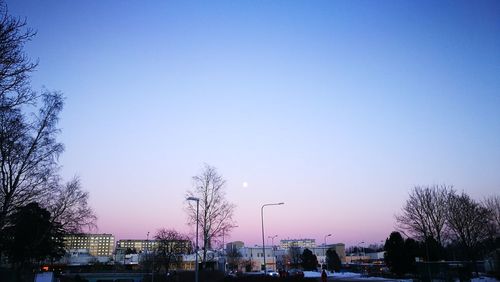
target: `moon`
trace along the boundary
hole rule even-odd
[[[243,182],[242,185],[244,188],[248,187],[248,183],[247,182]]]

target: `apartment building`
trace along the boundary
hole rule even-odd
[[[315,239],[309,239],[305,238],[303,239],[288,239],[280,240],[280,248],[283,249],[288,249],[292,247],[307,248],[312,248],[316,247],[316,244]]]
[[[117,249],[130,249],[134,250],[139,253],[141,253],[147,251],[151,251],[157,248],[158,246],[158,241],[154,240],[134,239],[126,239],[124,240],[118,240],[116,246]]]
[[[107,256],[109,257],[113,255],[114,245],[115,240],[113,234],[73,234],[64,236],[64,242],[66,250],[86,250],[90,255],[95,256]]]

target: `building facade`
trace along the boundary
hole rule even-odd
[[[264,263],[264,251],[262,247],[256,246],[258,247],[242,247],[237,251],[239,251],[244,262],[250,262],[250,271],[260,271]],[[278,260],[276,252],[277,250],[275,247],[265,246],[265,253],[266,269],[271,270],[278,270],[277,263]]]
[[[190,240],[178,240],[166,241],[154,240],[132,239],[125,239],[123,240],[118,240],[116,244],[115,253],[115,262],[122,264],[139,264],[143,260],[152,255],[152,253],[159,251],[164,251],[168,253],[174,253],[180,255],[189,254],[192,250],[192,245]]]
[[[346,261],[345,244],[341,243],[317,247],[301,247],[298,245],[305,246],[315,245],[314,239],[302,239],[300,240],[283,240],[281,246],[289,246],[286,248],[282,248],[274,246],[265,246],[265,259],[266,269],[271,270],[288,269],[293,268],[297,261],[298,257],[302,254],[305,249],[311,250],[318,260],[318,270],[326,261],[326,253],[330,248],[334,249],[339,256],[341,262],[345,263]],[[248,247],[244,246],[243,242],[236,241],[227,244],[227,250],[236,249],[241,255],[239,270],[252,271],[261,271],[264,264],[264,253],[261,246]]]
[[[316,254],[319,263],[322,264],[326,263],[326,252],[330,249],[334,249],[337,254],[339,257],[342,263],[346,263],[347,262],[345,249],[345,244],[341,243],[336,243],[338,244],[330,244],[326,246],[315,247],[313,248],[307,248],[312,251],[315,256]]]
[[[129,249],[134,250],[139,253],[145,252],[146,251],[150,251],[157,248],[158,246],[158,241],[154,240],[131,239],[126,239],[124,240],[118,240],[116,245],[117,249]]]
[[[114,249],[114,244],[115,240],[113,234],[73,234],[71,235],[66,235],[64,238],[64,242],[66,250],[86,250],[90,255],[96,257],[101,256],[112,257]]]
[[[280,248],[283,249],[288,249],[292,247],[307,248],[312,248],[316,247],[316,244],[315,239],[309,239],[305,238],[307,239],[290,239],[280,240]]]

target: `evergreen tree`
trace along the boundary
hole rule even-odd
[[[424,258],[425,256],[426,261],[436,261],[440,260],[444,258],[444,249],[438,241],[432,237],[428,237],[425,241],[423,246],[425,253]]]
[[[317,269],[318,261],[316,255],[313,254],[312,251],[306,248],[303,252],[301,256],[302,265],[303,269],[307,271],[310,270],[315,270]]]
[[[406,271],[408,272],[415,273],[416,271],[416,262],[415,258],[420,256],[421,252],[421,246],[419,242],[411,238],[407,238],[404,243],[404,247],[406,258],[405,257],[406,267]]]
[[[392,273],[400,276],[404,274],[408,269],[407,265],[407,261],[405,251],[405,243],[403,238],[399,232],[392,232],[387,240],[386,240],[384,248],[385,252],[385,261],[387,265],[390,269]]]
[[[333,270],[336,271],[340,271],[341,265],[341,261],[339,256],[334,248],[329,248],[326,252],[326,259],[327,269],[331,271]]]
[[[64,254],[63,233],[60,224],[52,222],[50,214],[46,209],[42,208],[36,203],[31,203],[18,209],[13,216],[12,225],[7,228],[7,254],[10,261],[20,268],[30,263],[35,263],[47,259],[56,259],[62,257]]]

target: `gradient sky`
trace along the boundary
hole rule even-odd
[[[60,158],[63,176],[67,179],[77,175],[91,195],[90,203],[98,215],[99,232],[113,233],[117,238],[142,238],[161,227],[190,232],[183,207],[185,193],[192,186],[191,177],[199,172],[205,162],[216,167],[227,180],[227,198],[237,205],[235,220],[239,226],[226,240],[243,240],[249,245],[261,243],[260,210],[261,204],[284,201],[284,206],[265,208],[266,235],[278,235],[278,239],[309,237],[323,243],[324,234],[333,233],[328,242],[343,242],[349,245],[362,241],[376,243],[386,238],[394,228],[394,219],[414,185],[450,184],[478,199],[500,192],[500,1],[313,1],[50,1],[39,1],[6,1],[11,14],[25,18],[39,34],[25,47],[30,57],[39,58],[40,64],[33,76],[33,87],[61,90],[67,98],[60,124],[66,151]]]

